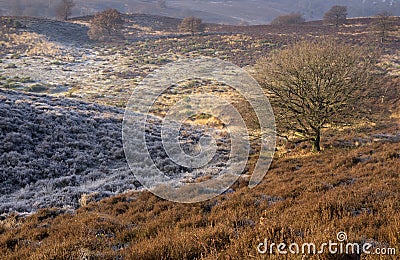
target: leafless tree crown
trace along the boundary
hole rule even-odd
[[[360,117],[366,92],[372,80],[372,72],[375,61],[374,52],[363,48],[340,43],[333,40],[326,40],[322,42],[302,42],[291,47],[272,54],[271,56],[260,60],[255,67],[255,75],[261,85],[265,88],[275,112],[279,134],[289,140],[298,141],[310,141],[315,151],[320,151],[321,130],[329,126],[351,123]]]
[[[102,12],[95,14],[95,15],[91,22],[91,26],[88,32],[88,36],[93,40],[108,41],[116,38],[120,39],[123,38],[122,30],[124,22],[121,14],[115,9],[109,9]]]
[[[326,24],[332,24],[337,28],[341,25],[345,23],[347,18],[347,8],[346,6],[334,5],[329,11],[324,14],[324,19],[323,19]]]
[[[72,0],[61,0],[57,7],[56,8],[56,13],[58,18],[63,20],[67,20],[70,15],[71,17],[73,7],[75,6],[75,2]]]
[[[201,19],[191,16],[183,19],[179,27],[179,29],[180,31],[191,32],[193,36],[196,32],[200,32],[203,31],[204,27]]]
[[[393,18],[389,12],[385,11],[384,11],[375,16],[374,22],[372,23],[373,29],[378,33],[379,37],[382,44],[386,39],[390,31],[393,30]]]

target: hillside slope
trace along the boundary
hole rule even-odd
[[[80,101],[0,90],[0,144],[0,184],[0,212],[17,211],[22,212],[26,211],[31,212],[45,207],[76,208],[82,194],[96,194],[96,199],[118,194],[141,187],[133,174],[141,174],[150,179],[148,183],[158,185],[156,173],[147,163],[137,163],[129,169],[122,143],[122,130],[123,110]],[[179,166],[171,160],[162,148],[161,125],[157,117],[148,116],[146,127],[146,144],[152,159],[159,169],[168,174],[169,179],[193,182],[200,178],[209,177],[219,172],[226,166],[227,156],[223,149],[219,149],[207,169],[193,169]],[[184,147],[198,141],[206,129],[195,129],[185,124],[181,129],[191,137],[179,143]],[[130,139],[134,142],[139,129],[138,122],[129,125]],[[136,162],[141,160],[143,151],[129,150],[129,156],[134,156]],[[136,114],[132,114],[129,119],[135,118]],[[135,149],[136,145],[130,146]]]
[[[276,159],[261,185],[250,191],[243,180],[234,186],[235,193],[223,195],[210,201],[188,205],[166,201],[148,193],[129,193],[96,202],[92,202],[73,213],[55,209],[45,209],[27,218],[14,214],[0,221],[0,248],[5,259],[26,258],[51,258],[64,259],[84,257],[98,259],[161,259],[210,259],[265,259],[257,253],[257,245],[265,239],[272,243],[313,243],[320,244],[329,241],[336,241],[336,233],[345,231],[352,243],[371,243],[375,247],[391,247],[400,250],[400,195],[399,191],[400,145],[400,135],[377,135],[363,146],[347,148],[339,147],[325,150],[322,154],[301,154],[300,150]],[[326,254],[313,256],[309,259],[359,259],[356,255],[332,255]],[[279,255],[274,254],[269,259],[281,259]],[[294,255],[288,255],[288,259],[299,259]],[[361,259],[375,259],[365,255]],[[396,259],[394,255],[383,259]],[[400,129],[393,128],[394,133]]]
[[[99,196],[111,195],[130,189],[137,189],[132,180],[123,180],[131,174],[124,156],[121,138],[121,127],[123,111],[115,108],[101,106],[77,101],[5,91],[0,90],[0,136],[2,145],[0,149],[0,178],[2,184],[0,190],[0,211],[16,210],[21,211],[29,211],[48,206],[76,206],[81,194],[101,190],[105,192]]]
[[[57,44],[61,50],[54,54],[48,51],[54,42],[43,40],[43,50],[35,53],[37,42],[32,40],[43,36],[24,32],[25,28],[0,34],[0,70],[0,259],[281,259],[281,255],[258,255],[256,246],[265,239],[275,243],[323,243],[336,240],[338,232],[346,231],[350,242],[371,243],[375,247],[394,247],[400,253],[400,133],[400,37],[398,28],[400,21],[397,17],[396,26],[382,45],[370,26],[371,19],[353,19],[338,31],[320,23],[308,23],[303,26],[215,26],[214,30],[222,33],[133,39],[120,45],[96,44],[64,46],[63,37]],[[329,129],[323,135],[323,152],[316,154],[309,152],[310,144],[291,144],[278,140],[278,151],[271,167],[261,184],[254,189],[248,189],[248,178],[241,178],[225,193],[211,200],[193,204],[180,204],[167,201],[143,191],[132,175],[124,156],[121,134],[123,110],[134,86],[153,71],[177,59],[197,57],[201,55],[221,58],[242,66],[250,66],[261,57],[300,40],[311,40],[329,36],[356,45],[375,45],[382,53],[378,71],[379,81],[369,103],[372,120],[355,126]],[[160,150],[160,123],[155,116],[146,135],[153,156],[173,172],[182,172]],[[173,27],[178,20],[165,18],[165,23],[157,24],[157,17],[134,15],[140,22],[141,30],[151,36]],[[312,255],[310,259],[360,259],[358,255],[327,255]],[[182,82],[187,91],[184,95],[203,90],[196,81]],[[159,100],[162,107],[169,105],[175,100],[173,88],[171,95]],[[195,144],[203,132],[185,128]],[[29,91],[43,92],[47,95],[28,94]],[[361,259],[377,259],[372,256],[362,255]],[[298,259],[302,257],[288,255],[287,259]],[[226,168],[221,155],[220,168]],[[60,28],[58,22],[54,21],[55,28]],[[35,28],[43,28],[39,21]],[[194,171],[186,171],[190,178]],[[68,29],[60,34],[69,35]],[[52,22],[42,21],[52,27]],[[129,26],[138,26],[134,21]],[[395,255],[386,259],[397,259]]]

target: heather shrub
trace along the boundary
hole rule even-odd
[[[283,15],[276,17],[271,23],[271,25],[286,25],[301,24],[305,22],[305,18],[299,13],[290,13],[292,14]]]

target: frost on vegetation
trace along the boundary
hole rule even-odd
[[[124,155],[121,132],[122,126],[123,110],[80,101],[0,90],[0,213],[13,211],[24,212],[31,212],[43,207],[76,208],[86,203],[82,199],[82,195],[96,193],[95,199],[98,199],[132,190],[143,189],[140,185],[129,168]],[[161,129],[156,118],[149,125],[146,137],[150,154],[157,166],[171,177],[185,181],[194,182],[198,178],[208,175],[215,175],[224,168],[224,164],[227,160],[227,155],[216,155],[211,163],[210,172],[184,168],[174,163],[161,148]],[[192,129],[188,126],[185,131],[193,132],[192,138],[187,142],[192,143],[201,137],[201,131]],[[147,172],[147,165],[138,165],[133,170],[142,175]],[[161,179],[157,176],[148,176],[155,183]],[[131,156],[141,156],[141,151],[133,151]],[[219,143],[228,143],[221,139]]]
[[[124,158],[120,133],[123,111],[114,108],[102,107],[98,105],[74,101],[20,94],[15,92],[1,91],[1,95],[7,98],[0,102],[0,133],[1,139],[0,154],[0,213],[10,210],[25,211],[35,210],[41,207],[55,206],[60,207],[68,205],[76,207],[81,194],[101,189],[104,196],[136,189],[134,180],[125,180],[131,175]]]

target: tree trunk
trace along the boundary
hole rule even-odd
[[[336,19],[336,21],[335,26],[337,30],[339,27],[339,17],[337,14]]]
[[[312,141],[312,152],[320,152],[321,150],[320,144],[321,138],[320,132],[319,130],[316,134],[315,138]]]

